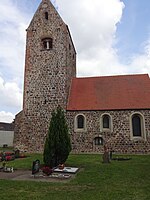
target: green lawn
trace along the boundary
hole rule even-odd
[[[112,161],[111,164],[102,164],[102,159],[101,155],[79,155],[70,155],[68,160],[67,160],[66,164],[70,166],[76,166],[81,169],[77,175],[75,179],[73,179],[69,182],[65,183],[48,183],[38,182],[20,181],[0,180],[0,200],[9,200],[7,199],[21,200],[81,200],[79,199],[86,200],[150,200],[150,155],[136,156],[132,156],[131,155],[132,159],[128,161]],[[31,168],[32,162],[34,160],[37,158],[42,161],[42,156],[38,154],[34,155],[25,159],[17,160],[11,162],[11,165],[17,168]]]

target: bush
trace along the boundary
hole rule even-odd
[[[71,150],[71,146],[68,128],[64,113],[64,112],[60,106],[59,106],[56,111],[57,112],[53,111],[52,114],[52,115],[49,128],[47,137],[45,143],[43,157],[44,162],[46,166],[55,167],[59,165],[59,164],[63,164],[66,161]]]

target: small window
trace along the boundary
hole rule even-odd
[[[43,49],[48,50],[52,49],[53,45],[53,41],[52,38],[45,38],[42,40],[43,48]]]
[[[133,114],[132,121],[133,135],[133,137],[141,137],[142,136],[141,127],[141,122],[140,115],[139,117],[136,113],[134,116]]]
[[[77,118],[77,128],[79,129],[83,129],[84,127],[84,116],[82,115],[78,115]]]
[[[48,12],[45,12],[45,19],[48,20]]]
[[[71,45],[69,43],[69,50],[71,50]]]
[[[103,145],[103,138],[101,137],[96,137],[94,140],[95,145]]]
[[[110,127],[110,117],[108,115],[104,115],[103,118],[103,128],[105,128],[109,129]]]

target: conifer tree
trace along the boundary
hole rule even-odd
[[[53,111],[52,114],[52,115],[49,128],[48,133],[45,144],[44,149],[43,158],[45,165],[52,167],[56,167],[57,165],[62,164],[66,161],[71,150],[71,146],[68,128],[64,113],[64,112],[60,106],[59,106],[56,111],[57,112]]]

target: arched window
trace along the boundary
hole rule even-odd
[[[82,115],[78,115],[77,118],[77,128],[79,129],[83,129],[84,127],[84,116]]]
[[[75,119],[74,129],[76,132],[81,131],[86,131],[86,117],[82,114],[80,114],[76,116]]]
[[[105,113],[101,115],[100,120],[100,131],[103,132],[112,132],[113,130],[113,124],[111,115],[109,113]]]
[[[141,123],[141,119],[139,115],[138,114],[134,114],[136,115],[133,115],[132,120],[132,127],[133,131],[132,129],[133,133],[133,137],[141,137],[142,136]]]
[[[53,39],[51,38],[46,38],[42,39],[42,41],[43,49],[48,50],[52,49],[53,47]]]
[[[95,145],[103,145],[103,138],[101,137],[95,137],[94,140]]]
[[[133,113],[130,117],[130,133],[131,139],[135,140],[144,139],[146,142],[146,137],[145,126],[145,122],[144,115],[139,112],[135,112],[137,113]]]
[[[108,115],[104,115],[103,118],[103,128],[108,128],[109,130],[110,124],[110,117]]]

